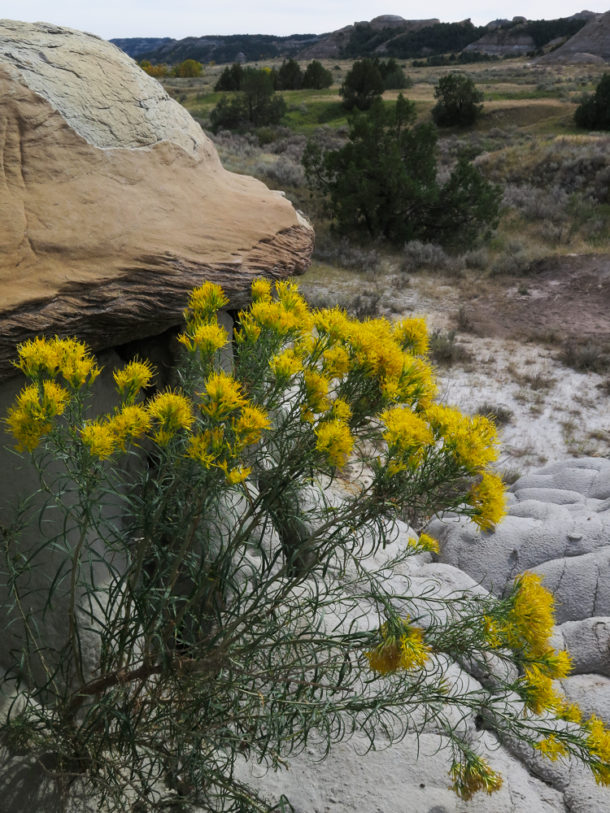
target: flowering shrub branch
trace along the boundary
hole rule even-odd
[[[449,511],[466,516],[486,531],[504,516],[504,485],[491,468],[498,452],[494,424],[436,403],[424,320],[355,322],[339,309],[311,311],[292,282],[254,281],[251,306],[240,313],[233,339],[217,322],[217,312],[228,303],[219,287],[208,283],[191,293],[180,338],[184,356],[176,389],[150,393],[155,371],[147,361],[134,360],[115,372],[116,406],[108,413],[90,417],[91,386],[100,371],[88,349],[78,341],[36,338],[20,346],[17,366],[29,380],[7,415],[6,426],[40,473],[40,494],[25,503],[4,538],[8,622],[23,631],[13,670],[4,679],[13,698],[2,732],[7,745],[45,761],[52,752],[58,783],[78,776],[105,810],[124,810],[127,803],[153,810],[178,802],[229,811],[270,809],[233,775],[238,754],[275,768],[314,738],[325,747],[361,729],[373,745],[377,731],[397,740],[416,725],[414,713],[424,709],[453,751],[449,781],[462,798],[499,789],[502,781],[452,719],[452,710],[474,709],[490,719],[499,733],[515,733],[550,759],[573,755],[589,764],[598,782],[610,784],[610,733],[596,717],[585,721],[553,683],[570,671],[569,654],[552,650],[553,599],[533,573],[522,574],[504,599],[469,591],[447,593],[406,580],[402,593],[386,575],[414,555],[438,551],[438,542],[424,532],[429,519]],[[449,663],[466,661],[489,672],[491,662],[499,665],[490,684],[468,691],[447,678]],[[46,613],[66,618],[64,638],[44,635]],[[406,519],[415,532],[393,556],[400,519]],[[220,353],[233,340],[233,372],[221,369]]]

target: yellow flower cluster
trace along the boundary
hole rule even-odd
[[[270,367],[274,374],[280,381],[284,382],[294,375],[302,370],[302,361],[293,348],[288,348],[272,357],[269,362]]]
[[[468,416],[451,407],[434,404],[427,409],[426,416],[437,438],[441,440],[445,446],[451,450],[459,463],[473,473],[497,459],[497,432],[493,422],[482,415]]]
[[[194,421],[191,401],[181,393],[166,391],[157,394],[147,405],[147,410],[154,427],[153,439],[160,446],[166,446],[179,431],[189,429]]]
[[[252,282],[251,289],[252,301],[271,301],[271,282],[265,278],[257,278]]]
[[[469,503],[475,510],[471,520],[483,530],[489,530],[505,516],[506,510],[506,501],[504,485],[499,475],[484,471],[479,480],[471,489],[467,498]]]
[[[506,636],[508,645],[514,650],[522,650],[530,656],[535,657],[545,656],[548,649],[548,640],[551,634],[554,623],[554,599],[552,594],[542,586],[541,577],[531,571],[526,571],[515,579],[515,591],[513,595],[511,608],[507,616],[506,627]]]
[[[270,296],[270,289],[261,285],[259,280],[253,283],[258,294],[253,297],[253,303],[247,311],[241,311],[239,315],[240,326],[241,330],[237,337],[238,341],[256,341],[264,328],[282,338],[290,337],[295,338],[302,334],[310,331],[313,326],[313,320],[306,302],[298,292],[298,287],[293,283],[287,281],[277,282],[275,288],[278,299],[273,301]]]
[[[577,721],[580,714],[578,708],[565,702],[565,698],[554,689],[553,680],[566,677],[571,669],[571,661],[568,651],[554,651],[548,644],[554,624],[554,597],[541,585],[541,577],[527,570],[516,579],[510,608],[502,624],[498,625],[498,633],[504,643],[527,659],[523,677],[519,681],[521,693],[529,709],[535,713],[550,709],[563,719]]]
[[[425,319],[420,317],[413,317],[394,323],[392,331],[394,337],[402,347],[415,355],[419,355],[426,356],[429,350],[429,343],[427,325]]]
[[[131,404],[127,404],[114,414],[109,422],[112,431],[115,439],[116,446],[124,451],[128,443],[132,442],[141,437],[149,430],[151,423],[151,416],[148,410],[142,406]]]
[[[555,735],[551,734],[537,742],[534,746],[537,749],[546,757],[553,761],[557,760],[558,757],[567,755],[568,751],[564,743],[559,740]]]
[[[528,708],[536,714],[540,714],[546,710],[554,710],[560,707],[563,701],[563,696],[554,690],[552,678],[537,664],[531,664],[525,667],[525,672],[524,677],[520,679],[521,689],[521,694]]]
[[[380,418],[387,428],[382,435],[388,445],[390,457],[392,458],[391,471],[397,471],[422,460],[426,448],[434,443],[434,437],[426,421],[417,415],[409,407],[395,407],[381,413]]]
[[[216,314],[221,309],[230,302],[219,285],[206,281],[203,285],[193,290],[189,297],[187,308],[184,313],[186,324],[210,321]]]
[[[111,456],[117,448],[116,440],[109,422],[100,420],[86,424],[81,430],[81,439],[83,443],[89,450],[90,454],[102,460]]]
[[[440,550],[438,541],[433,537],[427,534],[421,533],[418,538],[412,537],[408,538],[408,546],[418,552],[426,552],[439,553]]]
[[[425,354],[427,346],[427,336],[425,322],[418,319],[406,320],[393,328],[386,319],[373,319],[362,322],[351,319],[339,308],[317,310],[313,315],[316,331],[329,345],[323,355],[323,372],[330,378],[341,378],[351,371],[364,376],[377,384],[380,393],[387,403],[401,401],[405,403],[422,406],[430,404],[437,391],[430,366],[414,354]]]
[[[235,411],[246,405],[246,400],[242,392],[240,384],[231,376],[223,372],[218,372],[209,376],[205,383],[205,393],[202,392],[201,411],[210,418],[217,421],[223,420]]]
[[[263,431],[268,430],[271,426],[268,414],[255,404],[250,403],[244,395],[240,384],[231,376],[223,372],[209,374],[205,382],[199,406],[203,420],[213,423],[211,427],[192,435],[188,440],[186,455],[207,469],[215,467],[224,472],[228,484],[234,485],[244,481],[250,473],[250,467],[242,466],[238,461],[239,456],[247,446],[257,443],[260,439]]]
[[[257,406],[250,404],[245,404],[241,409],[239,417],[233,421],[233,429],[236,436],[239,449],[257,443],[260,439],[263,431],[270,429],[271,424],[268,416],[266,412]]]
[[[316,449],[324,455],[331,466],[339,468],[344,466],[353,448],[354,439],[349,427],[343,420],[337,419],[326,420],[318,424],[315,430],[316,440]]]
[[[329,381],[325,376],[314,370],[306,370],[303,375],[303,379],[305,388],[305,401],[303,415],[308,420],[313,420],[313,413],[319,413],[328,409],[330,405],[328,399]]]
[[[322,368],[323,372],[329,379],[338,378],[345,376],[349,370],[349,356],[347,351],[343,346],[335,345],[325,351],[323,355],[323,361]]]
[[[409,625],[408,620],[400,619],[390,630],[387,622],[382,626],[380,632],[383,640],[375,649],[365,652],[370,668],[374,671],[383,675],[395,672],[400,669],[407,670],[423,667],[428,659],[431,648],[423,641],[423,629]]]
[[[192,329],[185,332],[178,336],[178,341],[185,346],[190,353],[200,352],[202,356],[211,356],[227,344],[229,338],[225,329],[215,322],[205,322],[193,325]]]
[[[50,432],[53,426],[53,419],[63,413],[69,400],[69,392],[52,380],[45,380],[39,384],[31,384],[24,388],[17,397],[15,405],[9,409],[6,422],[10,431],[16,440],[18,449],[32,451],[39,445],[41,439]]]
[[[123,403],[133,404],[140,391],[150,385],[154,376],[154,370],[149,361],[145,361],[133,360],[126,365],[121,369],[114,372],[113,375],[117,389]]]
[[[62,339],[55,337],[51,339],[38,337],[18,345],[18,360],[15,364],[27,377],[38,378],[45,375],[53,378],[60,374],[71,388],[75,390],[80,388],[87,383],[92,383],[99,374],[100,370],[85,344],[73,338]]]
[[[597,783],[604,785],[610,785],[610,730],[604,726],[603,722],[593,714],[585,725],[587,733],[587,744],[591,760],[591,768]]]
[[[450,774],[452,781],[452,788],[459,797],[466,801],[470,800],[477,791],[484,791],[489,794],[499,790],[503,783],[502,777],[491,768],[485,759],[474,755],[468,755],[467,762],[454,762],[450,770]]]

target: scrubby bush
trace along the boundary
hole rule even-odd
[[[166,77],[169,71],[167,65],[163,64],[157,64],[155,65],[151,64],[149,60],[142,60],[138,65],[149,75],[156,78]]]
[[[241,75],[239,92],[231,97],[223,96],[210,114],[210,127],[214,132],[220,129],[244,129],[279,124],[286,111],[286,105],[282,96],[275,94],[274,89],[274,79],[272,73],[264,69],[244,68]]]
[[[228,92],[237,91],[241,89],[241,82],[244,70],[241,64],[235,62],[234,64],[225,68],[221,74],[214,87],[215,92],[223,91]]]
[[[471,244],[496,221],[500,194],[464,156],[460,156],[444,184],[438,181],[436,150],[437,138],[435,128],[430,124],[415,125],[414,105],[401,95],[393,109],[386,109],[380,99],[376,100],[367,114],[356,114],[351,120],[348,143],[337,150],[324,150],[313,140],[308,143],[303,159],[307,178],[311,188],[324,194],[337,229],[343,233],[368,233],[372,238],[381,237],[395,243],[416,240],[452,245]]]
[[[503,483],[489,468],[496,456],[495,429],[488,420],[436,404],[424,320],[354,322],[338,309],[310,312],[292,283],[277,283],[275,300],[267,280],[252,285],[253,304],[239,315],[232,374],[221,369],[218,355],[231,340],[215,316],[228,300],[210,282],[191,293],[180,341],[185,353],[174,390],[150,392],[154,372],[149,362],[134,360],[114,372],[117,406],[94,417],[87,394],[100,369],[89,352],[78,340],[37,338],[20,345],[17,365],[29,380],[7,415],[7,426],[40,475],[40,495],[24,501],[14,522],[3,528],[3,613],[7,627],[22,630],[22,647],[4,655],[15,659],[2,681],[5,696],[14,695],[1,731],[5,748],[39,762],[65,793],[80,783],[99,810],[156,810],[193,805],[216,811],[269,811],[269,807],[233,775],[238,755],[277,768],[316,737],[327,748],[358,730],[374,745],[380,735],[384,745],[431,720],[451,748],[451,782],[461,798],[499,789],[502,780],[455,722],[467,709],[478,709],[489,725],[552,758],[570,753],[589,763],[598,781],[610,784],[610,734],[594,716],[585,722],[552,682],[569,671],[569,654],[550,648],[553,600],[535,573],[522,573],[502,600],[478,591],[442,592],[392,584],[387,575],[414,553],[437,550],[438,543],[422,531],[431,517],[446,510],[467,516],[485,530],[503,516]],[[450,678],[451,661],[463,661],[493,679],[476,688]],[[400,515],[416,530],[393,552]],[[336,486],[341,471],[353,480],[348,491]]]
[[[328,70],[317,60],[312,60],[308,65],[303,75],[302,84],[302,88],[315,89],[323,89],[331,86],[333,82],[333,78],[332,73]]]
[[[464,74],[451,73],[440,78],[434,92],[437,102],[432,111],[432,116],[436,124],[441,127],[450,126],[468,126],[475,122],[482,110],[483,93],[477,89],[472,79]]]
[[[377,64],[371,59],[356,60],[346,76],[339,92],[343,99],[343,103],[346,109],[351,111],[355,107],[362,111],[369,109],[375,98],[380,97],[384,90],[383,78]]]
[[[201,63],[193,59],[187,59],[180,63],[174,66],[172,70],[172,74],[174,77],[189,78],[194,78],[202,75],[203,67]]]
[[[593,95],[586,97],[576,110],[574,115],[575,123],[580,127],[588,129],[610,130],[610,73],[605,73],[600,80]]]
[[[283,61],[277,72],[276,90],[297,90],[302,87],[303,77],[303,73],[298,63],[293,58]]]

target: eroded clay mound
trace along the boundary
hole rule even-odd
[[[235,305],[244,299],[253,275],[280,277],[305,270],[312,249],[313,231],[282,195],[254,179],[224,171],[213,146],[187,112],[118,48],[91,35],[49,25],[1,21],[0,26],[0,315],[0,377],[8,373],[16,342],[37,333],[79,334],[98,349],[138,336],[152,335],[179,321],[189,289],[207,279],[222,283]]]

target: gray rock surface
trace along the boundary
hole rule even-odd
[[[516,575],[529,568],[543,576],[545,586],[556,592],[558,624],[552,642],[556,648],[568,648],[573,656],[574,674],[560,682],[568,698],[580,705],[586,715],[595,713],[610,725],[610,610],[597,611],[610,605],[610,461],[589,458],[553,464],[519,479],[511,489],[509,516],[493,533],[481,534],[470,522],[450,518],[433,524],[431,532],[441,540],[440,561],[431,562],[429,556],[418,560],[410,570],[391,576],[396,592],[403,591],[407,583],[416,594],[432,584],[437,595],[466,590],[503,592]],[[387,750],[362,754],[366,743],[359,736],[334,748],[329,759],[317,764],[315,748],[290,761],[289,770],[262,775],[255,766],[242,765],[239,773],[266,793],[273,802],[285,793],[299,813],[462,813],[468,811],[520,813],[525,810],[582,813],[605,813],[610,805],[610,791],[597,785],[591,773],[574,760],[550,761],[517,738],[505,737],[500,743],[492,731],[478,731],[472,712],[460,722],[482,754],[504,775],[503,788],[491,797],[478,793],[468,802],[459,801],[448,788],[449,756],[438,733],[428,725],[420,736],[410,735]],[[476,686],[476,679],[459,669],[455,677]],[[410,532],[404,528],[396,544]],[[391,548],[378,556],[391,556]]]

